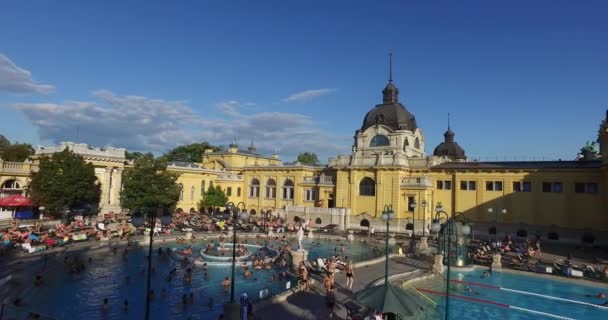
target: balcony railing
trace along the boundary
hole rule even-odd
[[[243,175],[225,174],[221,174],[223,175],[219,175],[217,179],[219,181],[236,181],[240,182],[244,181]]]
[[[21,162],[16,162],[0,161],[0,173],[27,174],[28,174],[33,171],[37,171],[38,169],[38,165],[35,165],[31,163]]]
[[[433,182],[431,178],[427,177],[409,177],[405,178],[401,178],[401,186],[404,187],[424,188],[428,188],[433,186]]]
[[[335,184],[332,176],[307,176],[303,177],[302,183],[309,184],[316,184],[333,185]]]

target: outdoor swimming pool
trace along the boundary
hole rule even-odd
[[[476,319],[482,317],[488,319],[583,319],[593,320],[608,319],[608,307],[600,307],[596,305],[608,301],[592,297],[602,291],[607,292],[607,287],[598,287],[528,275],[513,274],[506,272],[494,272],[490,278],[481,279],[483,269],[467,272],[455,272],[451,274],[452,283],[450,293],[455,296],[450,298],[450,319]],[[445,306],[445,298],[439,294],[445,292],[445,279],[436,277],[429,280],[418,281],[410,283],[413,287],[424,289],[423,293],[439,303],[439,307],[443,317]],[[466,290],[467,283],[472,292]]]
[[[125,259],[120,248],[115,256],[110,250],[104,251],[103,255],[94,255],[92,263],[86,262],[86,271],[75,275],[64,271],[63,256],[48,260],[43,285],[29,289],[21,295],[24,309],[32,310],[45,315],[59,319],[142,319],[145,313],[146,261],[147,248],[133,248]],[[216,319],[223,309],[223,304],[231,298],[221,286],[222,279],[230,275],[231,269],[229,265],[208,265],[209,280],[204,280],[204,270],[198,266],[193,269],[193,278],[190,284],[183,280],[186,270],[178,260],[165,255],[159,258],[155,249],[153,255],[153,265],[155,270],[152,276],[151,286],[156,295],[151,305],[152,319]],[[271,282],[272,275],[278,276],[280,269],[274,266],[272,270],[255,270],[253,279],[245,279],[242,271],[237,264],[235,288],[236,300],[244,291],[251,297],[259,297],[260,293],[267,294],[284,291],[297,283],[293,279]],[[344,244],[344,254],[362,259],[373,258],[369,244],[358,240],[353,242],[315,239],[303,241],[304,247],[308,249],[311,256],[330,256],[342,250],[340,244]],[[196,256],[206,245],[207,241],[198,241],[192,244]],[[194,303],[182,304],[182,295],[193,293]],[[166,248],[185,247],[172,242],[157,245]],[[104,311],[101,305],[104,298],[108,298],[111,306]],[[169,282],[166,277],[174,267],[178,271]],[[124,299],[128,299],[128,311],[122,308]],[[297,241],[290,240],[291,248],[297,248]],[[272,241],[269,245],[277,246],[277,242]],[[262,240],[250,239],[249,243]],[[130,284],[125,280],[130,276]],[[380,242],[373,245],[381,247]],[[211,297],[213,304],[208,303]],[[321,244],[313,246],[313,242]]]

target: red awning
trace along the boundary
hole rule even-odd
[[[14,195],[4,198],[0,198],[0,206],[9,207],[29,206],[33,206],[29,198],[19,195]]]

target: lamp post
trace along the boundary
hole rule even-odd
[[[414,201],[409,204],[411,209],[413,218],[412,221],[412,232],[411,239],[410,243],[409,254],[412,255],[415,253],[415,212],[417,205],[415,201]]]
[[[425,226],[426,218],[426,210],[427,202],[424,198],[421,203],[421,204],[423,211],[423,232],[422,236],[424,237],[426,236],[425,234],[426,224]]]
[[[150,296],[151,292],[150,288],[151,284],[152,252],[153,237],[156,226],[157,218],[161,218],[161,224],[166,226],[170,224],[172,219],[171,214],[165,209],[160,208],[156,209],[146,209],[135,211],[132,219],[132,223],[136,228],[144,225],[146,221],[150,228],[149,237],[148,261],[146,294],[145,296],[146,302],[145,319],[150,320]]]
[[[386,221],[386,231],[385,254],[385,286],[388,286],[388,273],[389,251],[389,234],[390,222],[394,217],[394,212],[391,205],[386,204],[388,205],[385,205],[382,214],[382,219]]]
[[[236,205],[232,202],[230,202],[225,205],[227,210],[232,213],[233,222],[233,242],[231,274],[231,296],[230,303],[233,304],[235,303],[234,287],[235,287],[235,275],[236,253],[236,231],[239,218],[246,219],[248,215],[244,203],[240,202]],[[242,211],[239,216],[239,209],[242,204]]]
[[[453,224],[447,212],[444,211],[441,203],[439,202],[435,209],[435,221],[432,225],[432,231],[438,233],[439,233],[441,229],[441,225],[439,219],[441,214],[445,214],[446,218],[446,226],[445,233],[447,236],[447,266],[446,289],[446,295],[445,316],[445,320],[449,319],[449,304],[450,292],[449,294],[450,286],[450,270],[451,266],[450,262],[451,246],[451,237]]]
[[[495,240],[496,254],[500,253],[499,252],[499,248],[498,231],[498,216],[499,212],[498,209],[495,213]],[[501,215],[502,214],[505,215],[507,214],[507,210],[508,209],[504,208],[500,210]],[[494,209],[492,208],[487,208],[488,214],[490,214],[494,213]]]

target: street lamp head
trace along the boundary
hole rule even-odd
[[[249,215],[248,214],[246,210],[244,208],[243,210],[240,214],[240,218],[243,220],[247,219]]]
[[[392,209],[388,209],[382,213],[382,219],[385,221],[392,220],[394,217],[394,213]]]
[[[488,208],[487,211],[490,215],[491,214],[493,213],[493,208]]]
[[[231,212],[234,207],[234,203],[232,202],[228,202],[228,204],[227,202],[225,206],[226,210],[227,210]]]
[[[464,224],[462,227],[462,232],[465,236],[466,235],[470,234],[471,230],[471,228],[468,224]]]
[[[172,222],[172,215],[170,211],[166,209],[162,209],[160,210],[161,214],[160,216],[162,225],[166,226],[171,224]]]
[[[424,209],[427,205],[427,201],[426,200],[422,200],[421,205]]]
[[[410,203],[410,208],[415,209],[417,205],[415,201]]]
[[[436,206],[435,211],[437,213],[439,213],[443,211],[443,207],[441,202],[438,202]]]
[[[431,226],[431,231],[434,233],[439,233],[439,232],[441,229],[441,224],[439,220],[433,220],[433,222]]]
[[[505,208],[504,207],[501,211],[502,214],[507,214],[507,209]]]
[[[137,210],[133,212],[132,217],[132,224],[136,227],[140,227],[144,225],[144,217],[142,212],[138,210]]]

